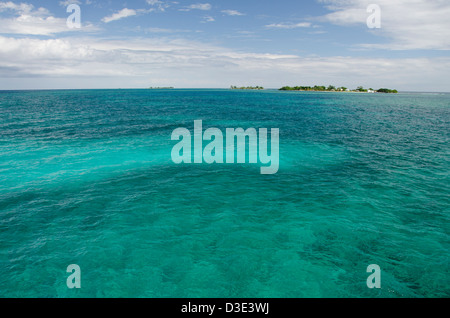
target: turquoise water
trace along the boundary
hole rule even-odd
[[[398,95],[261,91],[195,90],[83,90],[77,91],[46,91],[0,92],[0,297],[450,297],[449,239],[450,183],[449,172],[450,94],[402,94]],[[260,175],[260,165],[251,164],[175,165],[171,160],[171,150],[176,142],[170,140],[171,132],[178,127],[193,129],[193,121],[202,119],[204,128],[280,128],[280,169],[276,175]],[[78,264],[81,269],[81,289],[67,289],[68,264]],[[381,289],[369,289],[366,283],[370,263],[381,266]]]

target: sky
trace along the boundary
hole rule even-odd
[[[367,88],[393,88],[403,91],[450,91],[450,0],[206,0],[194,1],[137,0],[127,1],[75,0],[37,1],[0,1],[0,89],[53,89],[170,87],[183,88],[227,88],[231,85],[277,88],[287,85],[331,85],[355,88],[361,85]],[[379,28],[371,28],[375,11],[367,10],[372,3],[379,7]],[[73,16],[78,10],[68,10],[73,3],[80,9],[79,29]]]

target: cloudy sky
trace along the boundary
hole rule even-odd
[[[179,88],[225,88],[231,85],[261,85],[268,88],[278,88],[285,85],[333,85],[354,88],[359,85],[376,88],[387,87],[402,90],[433,91],[450,91],[450,0],[222,0],[188,1],[142,0],[118,1],[84,0],[46,1],[24,0],[20,1],[0,1],[0,89],[101,88],[145,88],[151,86],[173,86]],[[371,29],[367,24],[369,4],[377,4],[381,9],[381,28]],[[66,21],[73,12],[66,12],[69,4],[77,4],[81,11],[81,28],[70,28]]]

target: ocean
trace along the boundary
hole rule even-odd
[[[428,93],[379,94],[214,90],[141,90],[0,91],[0,297],[271,297],[275,298],[328,297],[450,297],[449,229],[450,193],[450,94]],[[279,128],[279,171],[274,174],[260,174],[260,164],[174,164],[170,154],[176,142],[170,139],[172,132],[181,126],[193,130],[195,120],[202,120],[203,128]],[[367,267],[372,264],[380,266],[381,288],[367,288]],[[71,273],[66,270],[69,264],[79,265],[81,288],[68,288],[67,279]]]

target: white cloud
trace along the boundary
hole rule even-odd
[[[134,16],[137,14],[136,10],[125,8],[118,12],[113,14],[110,16],[105,17],[101,20],[106,23],[107,23],[125,18],[127,17]]]
[[[214,22],[215,20],[215,18],[211,16],[205,16],[203,21],[204,23],[209,22]]]
[[[238,51],[186,40],[153,39],[99,40],[88,38],[72,38],[47,40],[26,38],[18,39],[0,36],[0,67],[1,71],[0,88],[46,88],[54,88],[142,87],[155,86],[196,87],[225,87],[243,81],[276,88],[286,85],[307,85],[324,84],[343,85],[351,88],[360,85],[367,87],[389,87],[404,90],[448,90],[447,83],[448,71],[450,67],[450,57],[432,58],[374,58],[352,57],[306,57],[282,54],[263,54]]]
[[[291,23],[282,23],[266,25],[267,28],[280,29],[287,29],[304,28],[308,28],[312,26],[312,24],[308,22],[304,22],[300,23],[295,23],[297,24]]]
[[[46,17],[46,18],[28,15],[21,15],[20,17],[13,19],[1,19],[0,23],[2,26],[0,33],[7,34],[16,34],[39,35],[50,35],[52,34],[70,31],[66,24],[66,19],[62,19],[51,17]]]
[[[34,8],[33,5],[24,3],[18,4],[12,3],[14,2],[8,1],[10,2],[0,2],[0,12],[6,11],[7,10],[11,10],[16,11],[21,14],[25,14],[30,13],[33,9]]]
[[[240,12],[236,10],[222,10],[222,13],[224,13],[231,16],[242,16],[246,14]]]
[[[15,34],[38,35],[52,35],[57,33],[79,31],[93,31],[97,29],[91,25],[85,25],[80,29],[71,29],[67,27],[66,18],[55,18],[46,8],[41,8],[35,9],[33,5],[25,3],[16,4],[12,2],[0,2],[0,12],[10,13],[10,18],[0,18],[0,34]]]
[[[391,42],[384,44],[365,44],[364,47],[372,47],[399,50],[422,49],[450,50],[450,38],[449,34],[450,26],[450,1],[446,0],[379,0],[375,1],[371,0],[319,0],[319,2],[326,4],[328,9],[334,11],[322,17],[322,20],[338,25],[358,25],[367,28],[366,21],[370,14],[366,11],[369,4],[376,3],[381,7],[381,29],[373,30],[374,33],[388,38]]]
[[[168,2],[157,0],[147,0],[146,2],[150,5],[156,7],[157,9],[158,10],[164,12],[165,10],[166,9],[170,7],[170,4],[166,3]]]
[[[185,29],[171,29],[163,28],[151,27],[153,28],[149,28],[145,29],[146,32],[153,33],[167,33],[165,34],[174,33],[184,33],[193,32],[193,31]]]
[[[70,5],[70,4],[74,4],[81,5],[82,3],[81,1],[77,0],[63,0],[65,1],[60,1],[59,4],[61,6],[66,7]]]
[[[211,10],[212,7],[211,4],[207,3],[196,3],[198,4],[193,4],[188,6],[184,9],[181,9],[181,11],[183,11],[198,10],[208,11]]]

